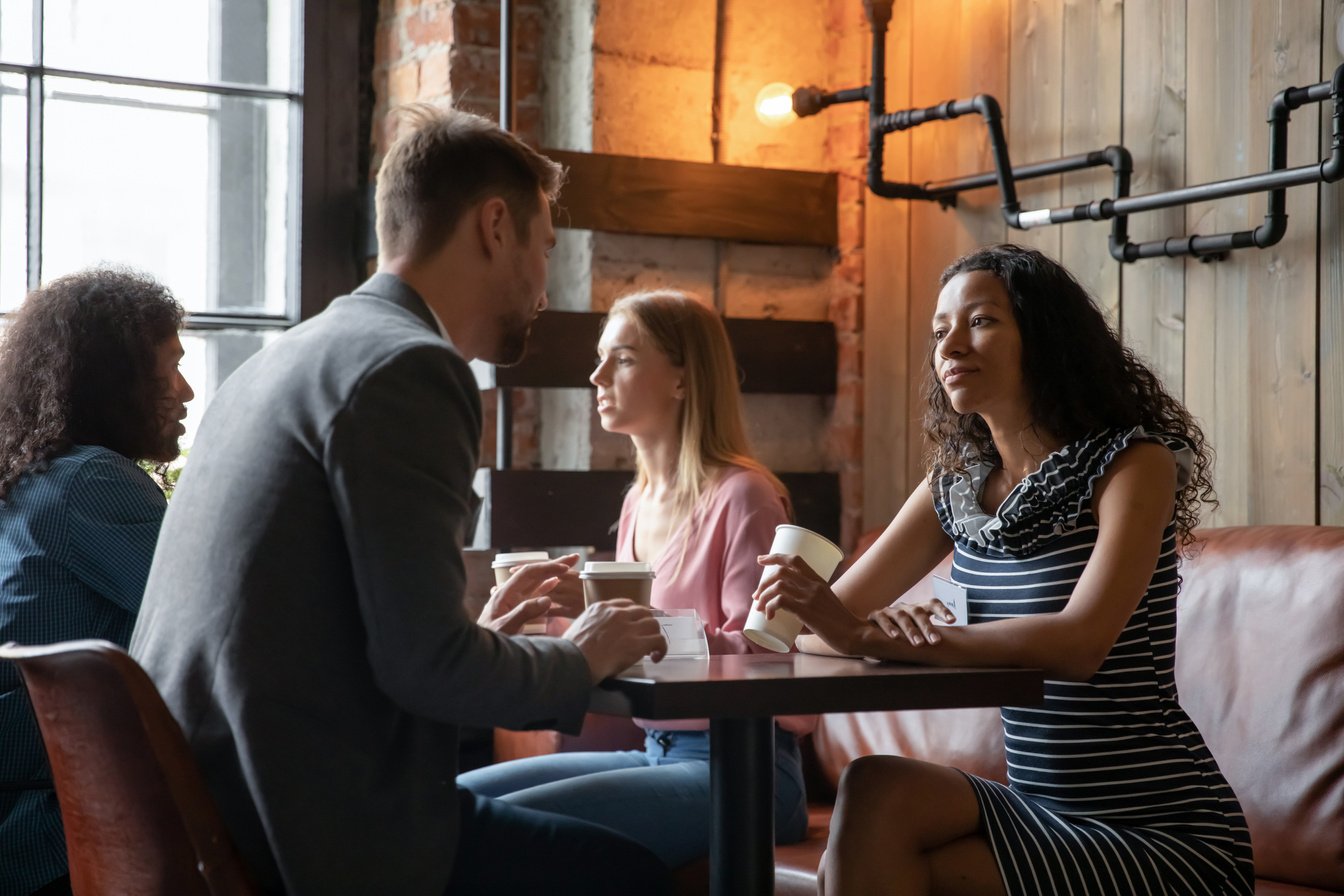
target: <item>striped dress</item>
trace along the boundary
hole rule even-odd
[[[1046,681],[1043,706],[1005,707],[1002,711],[1010,786],[970,777],[980,808],[983,832],[992,847],[1008,894],[1251,894],[1254,890],[1251,844],[1240,806],[1193,722],[1179,704],[1174,673],[1178,573],[1174,523],[1168,526],[1150,585],[1098,672],[1087,682]],[[1133,440],[1159,441],[1174,450],[1182,484],[1188,477],[1193,454],[1183,439],[1136,429],[1100,432],[1060,449],[1014,489],[995,514],[985,514],[978,499],[991,466],[975,465],[965,474],[947,474],[933,480],[935,505],[942,526],[955,543],[952,578],[968,589],[968,623],[1062,611],[1093,551],[1098,531],[1091,503],[1094,486],[1113,458]]]

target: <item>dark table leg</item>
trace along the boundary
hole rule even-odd
[[[711,896],[772,896],[774,887],[774,719],[767,717],[751,719],[712,719],[710,724],[711,740],[711,792],[713,811],[710,850]]]

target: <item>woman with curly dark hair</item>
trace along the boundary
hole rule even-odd
[[[1112,893],[1251,894],[1253,887],[1251,844],[1239,805],[1196,727],[1179,704],[1174,677],[1178,547],[1190,543],[1201,500],[1211,500],[1210,452],[1193,418],[1116,336],[1084,288],[1060,265],[1034,250],[1003,244],[969,254],[945,270],[931,329],[925,431],[929,442],[928,475],[876,542],[831,589],[794,556],[768,555],[761,562],[774,569],[756,593],[760,607],[796,611],[813,631],[800,648],[934,665],[1035,667],[1048,673],[1041,707],[1003,707],[1008,785],[906,757],[870,756],[853,762],[843,775],[822,876],[823,889],[835,894],[898,893]],[[935,597],[886,605],[919,583],[951,551],[951,581],[934,581]]]
[[[191,389],[179,370],[183,310],[167,289],[150,278],[125,270],[104,267],[63,277],[31,293],[9,322],[0,349],[0,642],[43,643],[96,637],[127,646],[137,614],[166,505],[164,495],[136,460],[166,462],[176,458]],[[15,668],[0,664],[0,726],[6,747],[0,754],[0,894],[69,893],[61,821],[40,738]]]

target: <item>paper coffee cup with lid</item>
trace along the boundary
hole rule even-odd
[[[549,554],[544,551],[523,551],[519,552],[502,552],[496,555],[491,565],[494,572],[496,585],[500,586],[507,582],[516,567],[530,563],[543,562],[550,560]],[[547,629],[546,619],[539,619],[525,624],[522,630],[523,634],[544,634]]]
[[[828,581],[843,558],[843,551],[828,539],[808,529],[790,524],[778,525],[769,553],[797,555],[824,580]],[[771,618],[753,606],[744,627],[744,635],[754,643],[776,652],[784,653],[790,651],[802,627],[802,622],[794,613],[781,609]],[[773,567],[766,567],[762,574],[762,583],[771,575]]]
[[[654,574],[651,564],[643,562],[588,561],[579,576],[583,586],[586,606],[598,601],[626,598],[644,606],[650,606]]]

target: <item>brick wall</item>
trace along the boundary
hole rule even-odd
[[[838,249],[768,246],[566,231],[553,259],[552,306],[570,309],[602,309],[623,292],[661,284],[691,289],[729,315],[834,321],[840,344],[838,390],[834,400],[797,396],[749,396],[746,403],[752,437],[761,459],[778,469],[839,471],[844,505],[843,541],[853,546],[862,512],[862,409],[861,366],[865,120],[862,108],[844,107],[775,130],[754,118],[754,94],[769,80],[843,88],[867,83],[867,33],[860,4],[852,0],[601,0],[533,0],[517,4],[516,128],[533,142],[565,148],[735,164],[837,171],[841,174]],[[400,103],[416,100],[451,102],[494,117],[498,104],[498,3],[481,0],[385,0],[380,4],[373,76],[375,91],[372,164],[376,167],[391,136],[387,112]],[[587,395],[529,394],[515,391],[515,466],[565,464],[626,467],[631,459],[627,439],[605,435],[592,419]],[[493,421],[487,423],[485,458],[493,457]]]

